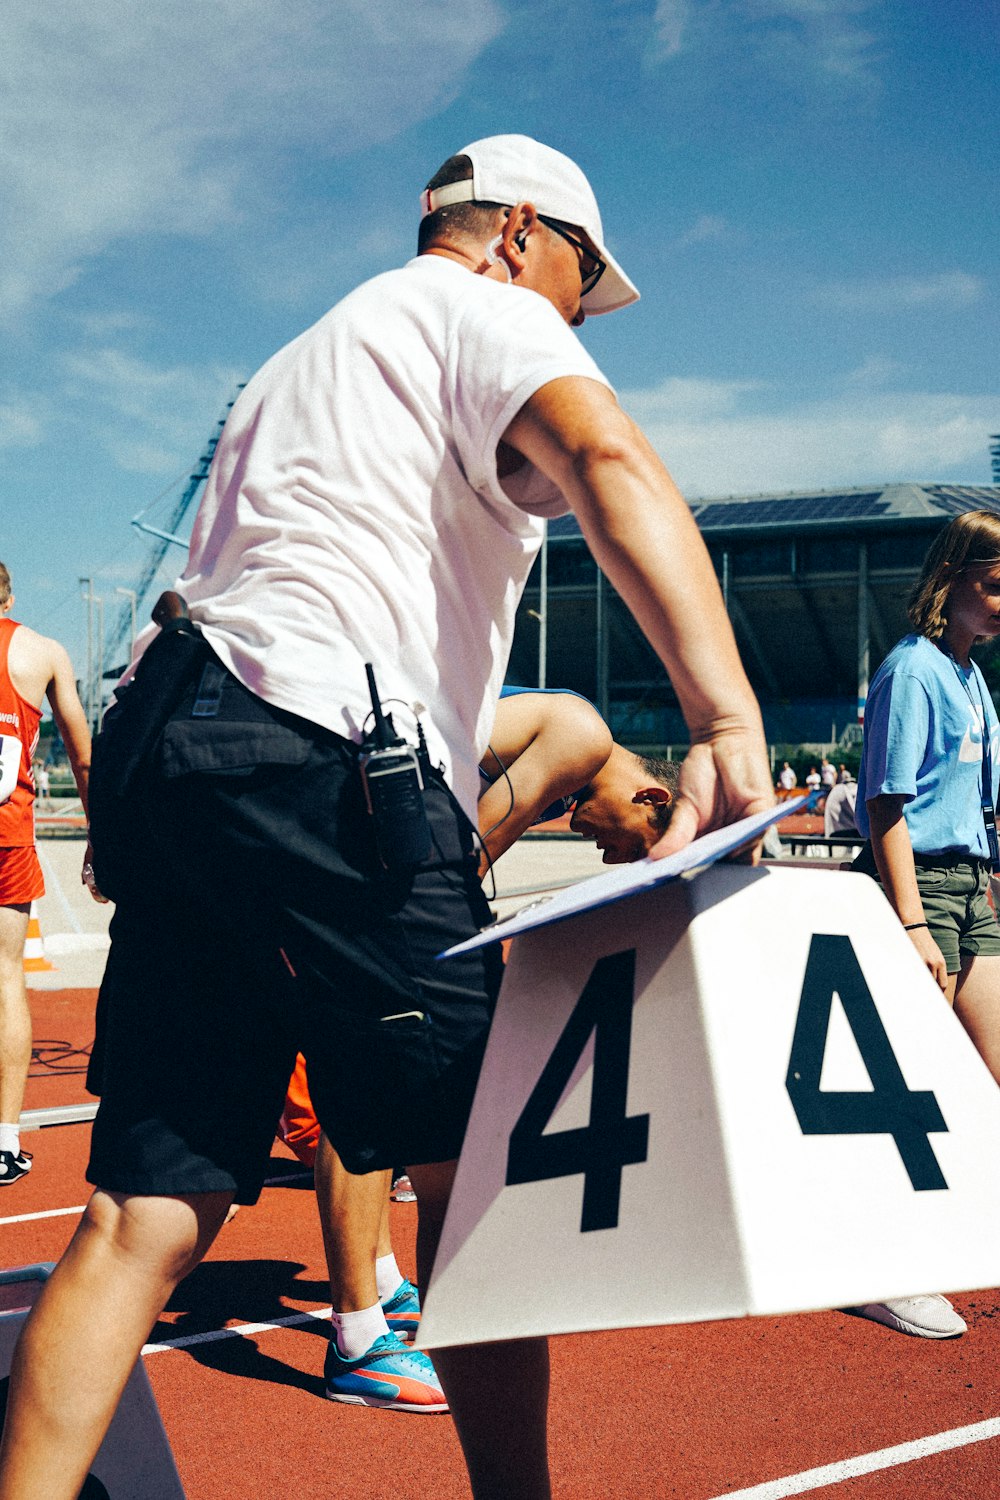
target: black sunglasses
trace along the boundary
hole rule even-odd
[[[578,238],[572,226],[565,225],[560,221],[541,215],[537,215],[541,222],[573,246],[577,253],[579,261],[582,288],[581,295],[585,295],[595,287],[606,268],[606,263],[582,241]]]

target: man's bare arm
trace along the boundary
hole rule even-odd
[[[565,377],[547,384],[528,401],[506,431],[504,440],[557,483],[573,508],[592,553],[637,620],[671,678],[691,734],[692,746],[682,777],[680,795],[668,833],[653,852],[659,856],[681,847],[698,833],[772,806],[773,792],[758,705],[744,673],[711,561],[688,506],[655,451],[604,385],[584,378]]]
[[[49,664],[51,674],[46,691],[54,719],[64,743],[85,813],[88,808],[88,786],[91,757],[91,736],[85,713],[78,695],[70,658],[62,645],[51,640]]]

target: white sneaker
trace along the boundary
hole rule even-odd
[[[19,1150],[17,1153],[6,1151],[0,1151],[0,1186],[12,1184],[24,1176],[30,1171],[32,1164],[32,1156]]]
[[[937,1294],[924,1294],[862,1305],[852,1309],[856,1313],[902,1333],[924,1338],[941,1339],[957,1337],[967,1331],[967,1324],[943,1295]]]

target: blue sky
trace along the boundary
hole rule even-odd
[[[163,524],[237,383],[354,285],[413,253],[419,190],[442,160],[473,138],[500,131],[528,132],[573,155],[592,178],[611,247],[644,294],[636,308],[588,321],[581,335],[690,497],[900,480],[990,483],[988,435],[1000,430],[997,366],[997,84],[993,8],[971,0],[384,0],[52,0],[10,0],[0,66],[0,556],[13,571],[19,618],[66,641],[82,671],[86,637],[78,577],[91,576],[109,615],[142,572],[152,545],[128,525],[139,510]]]

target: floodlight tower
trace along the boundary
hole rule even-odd
[[[192,473],[185,489],[170,517],[167,530],[153,525],[145,519],[149,506],[132,520],[132,525],[138,530],[154,538],[156,544],[134,589],[115,590],[127,596],[105,645],[105,658],[117,663],[126,639],[134,639],[137,609],[141,607],[153,584],[159,569],[171,544],[184,549],[189,545],[177,532],[208,475],[210,465],[226,419],[235,401],[235,396],[227,404]],[[237,393],[244,388],[242,382],[237,388]]]

